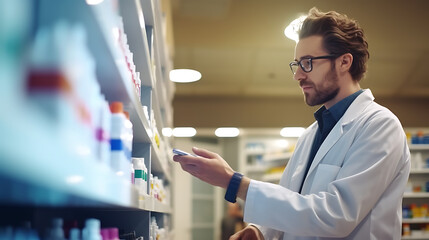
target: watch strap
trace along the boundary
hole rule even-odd
[[[241,173],[235,172],[232,177],[229,183],[225,196],[225,200],[226,200],[232,203],[235,203],[240,184],[242,180],[243,175]]]

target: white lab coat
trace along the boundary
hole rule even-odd
[[[357,97],[327,137],[316,154],[303,185],[302,194],[297,193],[303,181],[305,164],[308,160],[311,147],[318,126],[316,122],[311,125],[299,139],[295,151],[288,164],[278,185],[252,180],[249,187],[244,212],[244,221],[258,225],[266,240],[277,239],[322,239],[389,240],[401,238],[402,206],[402,196],[408,179],[410,168],[410,155],[403,129],[398,119],[387,109],[375,103],[371,91],[367,89]]]

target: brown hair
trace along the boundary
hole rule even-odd
[[[299,39],[315,35],[319,35],[323,37],[323,47],[331,54],[336,54],[341,55],[347,53],[353,54],[353,62],[349,71],[352,77],[356,81],[360,81],[363,77],[367,68],[366,64],[369,58],[368,45],[363,30],[356,21],[334,11],[325,12],[320,12],[317,8],[313,7],[309,12],[308,16],[303,22],[299,31]]]

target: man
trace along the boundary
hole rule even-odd
[[[351,239],[361,240],[376,239],[401,239],[402,197],[410,170],[410,156],[404,132],[398,119],[387,109],[374,102],[374,98],[370,90],[361,90],[359,83],[366,70],[366,63],[369,57],[368,46],[362,30],[357,23],[346,16],[334,12],[322,13],[313,7],[302,24],[295,52],[295,61],[290,63],[293,74],[303,91],[306,103],[311,106],[323,105],[315,114],[316,122],[312,124],[298,140],[294,153],[289,162],[278,185],[252,180],[236,172],[217,154],[201,149],[193,148],[194,153],[199,156],[174,156],[174,160],[180,163],[184,170],[206,182],[227,189],[226,199],[233,202],[237,196],[245,201],[244,221],[254,223],[232,236],[231,239]]]
[[[231,237],[230,236],[243,229],[247,226],[246,225],[243,221],[243,216],[242,203],[243,202],[238,199],[236,203],[234,203],[228,202],[227,207],[227,211],[221,222],[221,239],[223,240],[227,240]]]

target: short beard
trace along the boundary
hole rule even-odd
[[[338,76],[335,71],[335,64],[333,64],[330,71],[327,73],[321,85],[317,86],[313,84],[313,87],[315,91],[315,95],[311,99],[308,94],[305,94],[305,100],[307,104],[307,105],[312,106],[320,105],[325,103],[335,98],[339,92],[340,90],[337,83],[338,83]]]

